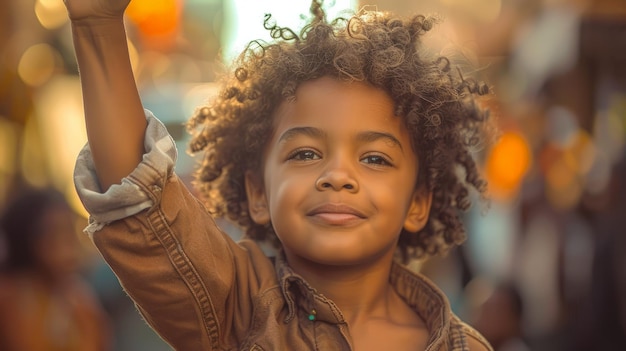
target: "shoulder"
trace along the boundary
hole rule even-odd
[[[493,349],[490,345],[485,339],[481,337],[480,339],[474,337],[470,335],[468,335],[467,341],[468,343],[468,347],[470,351],[493,351]]]
[[[468,350],[473,351],[493,351],[493,349],[489,342],[485,339],[483,335],[481,334],[475,329],[459,319],[457,316],[453,316],[453,323],[457,324],[461,330],[465,337],[466,343],[467,341]]]

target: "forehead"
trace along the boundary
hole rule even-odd
[[[297,126],[311,126],[325,130],[325,134],[330,134],[368,130],[380,131],[397,135],[408,140],[409,136],[401,118],[394,114],[394,103],[390,96],[384,91],[362,82],[345,82],[329,77],[324,77],[318,79],[302,83],[295,92],[294,98],[281,104],[274,117],[274,135],[278,136],[287,129]]]

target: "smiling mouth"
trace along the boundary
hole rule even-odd
[[[325,204],[315,208],[306,214],[314,220],[322,224],[334,226],[343,226],[357,223],[367,218],[363,213],[349,206],[340,204]]]

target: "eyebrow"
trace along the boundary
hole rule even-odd
[[[299,135],[303,135],[318,139],[325,139],[327,135],[325,132],[320,129],[312,127],[295,127],[289,129],[283,133],[280,137],[278,141],[281,142],[285,142]]]
[[[383,139],[384,140],[399,148],[403,152],[403,148],[401,143],[396,137],[389,133],[373,131],[368,131],[366,132],[362,132],[357,135],[357,140],[361,142],[372,142]]]
[[[327,135],[323,130],[312,127],[295,127],[289,129],[282,134],[277,142],[285,142],[299,135],[303,135],[318,139],[326,139]],[[356,140],[360,142],[365,142],[367,143],[382,140],[386,141],[403,151],[403,148],[401,143],[396,137],[389,133],[373,131],[365,131],[367,132],[362,132],[357,135]]]

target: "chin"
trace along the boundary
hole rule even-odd
[[[365,264],[370,262],[381,256],[380,254],[370,254],[354,252],[354,249],[347,250],[336,249],[338,250],[327,250],[323,251],[323,254],[317,253],[305,256],[303,258],[314,263],[321,265],[342,267]]]

